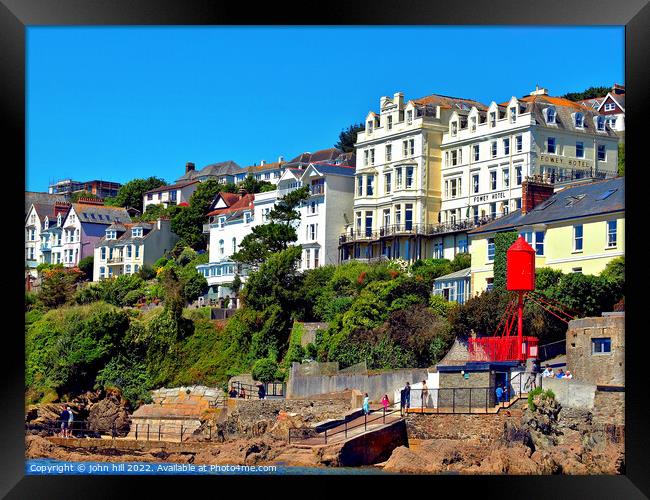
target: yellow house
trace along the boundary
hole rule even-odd
[[[493,280],[494,236],[497,232],[518,231],[536,251],[536,267],[548,267],[567,273],[599,274],[612,259],[624,255],[625,236],[624,231],[624,176],[607,180],[571,185],[553,194],[553,186],[541,180],[526,180],[522,186],[522,209],[473,230],[469,231],[471,260],[471,288],[473,295],[491,289]]]

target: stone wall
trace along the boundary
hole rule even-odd
[[[590,410],[594,409],[594,401],[596,390],[596,385],[582,382],[575,379],[564,379],[542,378],[542,389],[546,390],[551,389],[555,395],[555,399],[564,407],[583,409]]]
[[[398,421],[393,424],[369,433],[361,435],[346,442],[342,447],[339,453],[339,465],[345,467],[360,466],[379,463],[387,460],[391,455],[394,449],[400,446],[407,446],[408,442],[408,437],[406,427],[404,421]]]
[[[303,330],[301,338],[301,346],[304,347],[310,343],[315,344],[316,338],[316,334],[318,330],[326,330],[328,326],[328,323],[314,322],[309,323],[302,323],[303,327]]]
[[[619,426],[625,426],[625,392],[614,392],[596,391],[595,395],[593,415],[593,419],[595,423],[608,424]]]
[[[373,375],[359,374],[313,375],[302,376],[297,374],[299,365],[295,362],[287,384],[287,398],[293,399],[298,398],[306,398],[314,395],[330,393],[336,393],[355,389],[363,393],[368,392],[371,401],[376,403],[380,401],[384,394],[388,394],[390,399],[396,390],[403,387],[408,380],[411,384],[428,378],[428,369],[412,369],[394,370]]]
[[[439,379],[440,389],[438,392],[438,405],[442,408],[455,408],[457,412],[465,409],[469,412],[469,408],[492,407],[496,404],[495,381],[495,374],[488,371],[482,371],[480,372],[468,372],[469,377],[465,378],[460,372],[440,372]]]
[[[571,371],[575,379],[591,384],[613,386],[624,386],[625,356],[625,317],[621,316],[613,316],[585,318],[571,321],[566,335],[567,348],[566,353],[567,369]],[[592,354],[592,339],[604,337],[611,338],[611,353]]]

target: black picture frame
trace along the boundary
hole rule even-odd
[[[645,293],[642,279],[648,274],[641,258],[644,248],[642,215],[648,166],[641,155],[642,135],[648,115],[650,58],[650,6],[646,0],[615,2],[602,0],[500,1],[460,0],[449,4],[421,1],[399,2],[383,0],[359,3],[332,2],[282,9],[275,3],[255,4],[217,2],[206,0],[0,0],[0,98],[5,126],[4,145],[11,155],[5,166],[5,213],[11,213],[22,204],[20,198],[25,186],[25,27],[39,25],[162,25],[255,24],[278,25],[296,24],[465,25],[625,25],[626,143],[627,183],[626,216],[629,235],[626,241],[627,281],[626,345],[626,474],[621,476],[480,476],[398,476],[399,484],[387,486],[388,476],[334,478],[321,476],[318,489],[310,484],[320,477],[301,477],[302,488],[309,488],[310,497],[325,492],[320,486],[330,485],[336,492],[355,484],[361,486],[364,495],[396,495],[443,494],[439,487],[446,483],[456,497],[467,497],[470,492],[509,498],[581,499],[643,498],[650,494],[648,411],[648,378],[644,363],[648,345],[640,299]],[[4,313],[11,321],[4,320],[3,378],[0,400],[3,404],[0,493],[8,498],[79,498],[126,497],[144,487],[149,498],[160,486],[167,491],[172,481],[171,477],[51,477],[24,476],[24,337],[24,318],[20,289],[25,285],[21,266],[9,264],[3,268],[7,277]],[[3,250],[7,263],[21,261],[19,239],[25,229],[13,215]],[[230,476],[203,484],[215,493],[226,494],[223,480],[235,487],[242,487],[241,477]],[[277,477],[246,477],[244,487],[250,494],[249,484],[267,488]],[[173,478],[173,483],[192,481],[208,481],[206,477]],[[287,493],[292,487],[285,483],[280,492]],[[432,47],[431,57],[435,60],[435,51],[441,49]],[[599,47],[585,47],[587,52]]]

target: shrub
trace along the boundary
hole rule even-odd
[[[450,302],[441,295],[431,295],[429,299],[429,306],[432,312],[438,316],[445,318],[447,318],[449,311],[453,308],[455,303]]]
[[[270,359],[266,358],[257,360],[254,364],[252,371],[252,375],[253,379],[263,382],[270,382],[275,381],[278,370],[278,364],[274,361]]]
[[[87,256],[79,261],[78,267],[84,274],[86,280],[91,281],[93,280],[94,260],[94,256]]]
[[[540,396],[542,400],[550,399],[555,400],[555,395],[552,390],[549,389],[544,392],[541,387],[537,387],[529,392],[527,400],[528,407],[530,411],[535,411],[537,407],[535,403],[535,399]]]
[[[142,280],[148,280],[152,279],[156,277],[156,274],[152,267],[151,267],[147,265],[143,265],[140,269],[137,274]]]
[[[196,300],[207,293],[208,289],[208,284],[205,277],[194,270],[193,275],[187,279],[183,280],[183,295],[186,301],[190,303]]]
[[[506,267],[507,259],[506,253],[508,249],[518,238],[518,234],[515,230],[506,232],[496,233],[494,236],[494,263],[493,267],[494,273],[494,278],[493,285],[495,290],[506,290]]]

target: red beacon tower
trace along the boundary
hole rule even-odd
[[[506,289],[509,291],[514,291],[518,292],[517,316],[518,326],[518,339],[517,343],[519,359],[525,359],[527,351],[526,346],[523,341],[523,293],[535,291],[535,251],[525,240],[521,235],[506,252]]]

